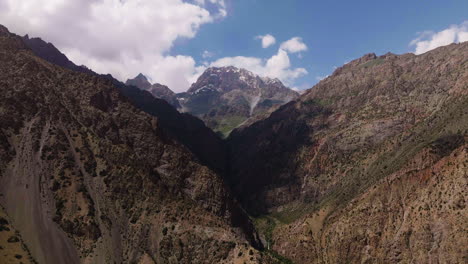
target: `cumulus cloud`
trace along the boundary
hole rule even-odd
[[[461,25],[453,25],[448,28],[438,32],[427,31],[419,33],[417,38],[411,41],[409,45],[415,47],[414,53],[417,55],[421,54],[441,46],[444,46],[453,43],[457,43],[461,42],[468,41],[468,21],[464,21]]]
[[[132,77],[141,72],[158,82],[168,85],[172,89],[179,92],[185,90],[190,86],[191,82],[199,73],[200,68],[196,64],[192,57],[180,55],[174,56],[167,55],[177,38],[193,38],[202,24],[210,23],[219,18],[227,15],[224,0],[196,0],[191,2],[180,0],[57,0],[40,1],[34,0],[0,0],[0,12],[1,22],[13,32],[35,36],[39,36],[53,43],[77,64],[83,64],[100,73],[109,73],[122,80]]]
[[[281,44],[280,48],[291,53],[296,53],[304,51],[307,51],[308,47],[307,46],[302,40],[302,38],[298,37],[294,37],[287,41],[286,41]]]
[[[275,37],[269,34],[265,34],[267,35],[260,35],[256,37],[256,39],[260,39],[262,43],[262,47],[265,48],[267,48],[276,43],[276,41]]]
[[[260,75],[278,78],[287,84],[293,86],[296,79],[308,73],[306,69],[292,67],[288,54],[308,50],[300,38],[294,38],[284,43],[277,53],[270,58],[243,57],[243,56],[222,58],[212,62],[206,61],[199,65],[192,56],[168,54],[178,38],[193,38],[201,26],[227,16],[225,0],[50,0],[46,1],[28,0],[0,0],[0,12],[1,22],[13,32],[40,37],[53,43],[78,65],[85,65],[99,73],[110,74],[123,81],[142,73],[155,82],[167,85],[176,92],[186,91],[190,86],[207,67],[232,65],[250,70]],[[274,36],[266,35],[262,37],[262,47],[272,46],[275,41]],[[207,60],[214,55],[209,51],[204,51],[201,56]]]
[[[214,53],[207,50],[205,50],[204,52],[203,50],[202,57],[203,58],[205,59],[213,57],[215,55]]]
[[[234,66],[246,69],[255,73],[261,76],[266,76],[279,79],[287,85],[292,86],[296,79],[305,75],[308,73],[306,69],[302,68],[292,68],[290,60],[287,52],[283,49],[279,49],[277,53],[268,59],[264,59],[253,57],[235,56],[237,57],[227,57],[219,59],[211,63],[210,66],[220,67],[223,66]]]
[[[210,10],[215,9],[213,10],[217,10],[217,14],[214,16],[218,18],[223,17],[225,17],[227,14],[225,0],[193,0],[195,4],[202,6]]]

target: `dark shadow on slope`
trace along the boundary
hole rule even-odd
[[[199,159],[201,163],[209,167],[219,173],[224,174],[226,166],[226,153],[223,140],[199,119],[189,114],[181,113],[164,100],[156,98],[149,92],[140,89],[134,86],[128,86],[109,75],[100,75],[83,66],[77,66],[71,61],[52,44],[46,42],[39,38],[29,38],[27,35],[22,38],[24,43],[39,57],[49,62],[71,70],[100,76],[111,80],[114,85],[119,88],[123,95],[127,97],[134,106],[151,115],[157,117],[162,126],[172,136],[179,142],[184,145]]]

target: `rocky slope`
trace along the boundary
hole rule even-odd
[[[79,66],[75,64],[71,61],[62,53],[51,43],[46,42],[40,38],[31,38],[27,35],[22,37],[23,42],[38,56],[44,59],[62,67],[70,69],[75,71],[87,73],[94,73],[84,66]]]
[[[276,106],[286,103],[297,98],[298,93],[286,87],[277,79],[263,78],[243,69],[230,66],[228,67],[215,67],[207,69],[190,88],[186,93],[178,94],[179,101],[182,106],[182,110],[193,114],[203,119],[208,126],[225,136],[248,119],[269,111]]]
[[[180,108],[181,107],[178,101],[175,93],[166,86],[156,83],[152,85],[144,75],[140,73],[139,75],[132,79],[128,79],[125,84],[129,86],[131,85],[135,86],[143,90],[149,91],[152,95],[156,97],[164,100],[176,108]]]
[[[162,121],[136,108],[108,78],[71,71],[49,63],[37,57],[20,38],[0,25],[0,123],[0,203],[9,216],[8,220],[2,215],[2,227],[11,224],[19,231],[18,236],[24,243],[33,260],[39,263],[206,263],[261,262],[269,259],[252,247],[262,248],[248,217],[235,201],[219,176],[207,167],[200,164],[197,158],[165,128]]]
[[[72,62],[52,44],[45,41],[39,38],[30,38],[25,35],[22,39],[25,44],[33,51],[35,55],[53,64],[75,71],[92,74],[110,80],[131,102],[136,107],[149,114],[158,118],[163,125],[163,129],[176,138],[181,143],[185,145],[197,158],[202,163],[219,172],[223,173],[226,167],[226,154],[225,145],[220,138],[199,119],[187,113],[180,113],[169,103],[179,104],[169,98],[160,98],[151,94],[151,87],[158,89],[158,87],[165,87],[160,90],[165,90],[169,95],[172,91],[167,92],[166,87],[158,84],[150,85],[146,78],[137,78],[128,82],[132,85],[126,85],[117,80],[110,75],[100,75],[90,70],[84,66],[78,66]]]
[[[16,263],[20,264],[21,263],[27,264],[32,263],[36,263],[34,259],[31,255],[27,246],[25,245],[19,232],[12,226],[11,221],[6,214],[3,208],[0,205],[0,263],[7,263],[11,264]]]
[[[229,138],[231,155],[229,183],[250,213],[258,216],[257,223],[269,241],[268,246],[298,263],[464,263],[468,258],[466,225],[468,214],[465,204],[467,196],[468,84],[468,42],[442,47],[418,56],[407,54],[399,56],[388,54],[378,57],[374,54],[369,54],[340,68],[297,100],[281,107],[267,118],[241,130],[234,131]]]

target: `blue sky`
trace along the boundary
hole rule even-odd
[[[365,0],[343,1],[279,0],[232,0],[227,3],[227,17],[215,23],[204,25],[194,39],[177,41],[170,53],[177,54],[189,54],[198,61],[202,61],[201,53],[206,50],[215,54],[213,59],[229,56],[247,56],[269,58],[276,52],[280,43],[296,36],[302,37],[309,50],[302,53],[302,59],[290,54],[292,66],[305,68],[309,73],[296,81],[296,85],[303,88],[311,86],[316,83],[318,77],[330,74],[336,66],[340,66],[346,62],[371,52],[379,55],[388,52],[400,54],[414,51],[414,47],[410,47],[409,43],[417,37],[417,33],[429,30],[438,32],[454,24],[459,24],[468,19],[468,0],[455,1],[445,0],[406,1],[398,0],[387,1]],[[272,34],[277,40],[276,44],[266,49],[262,48],[259,40],[254,39],[255,35]]]
[[[21,35],[28,34],[32,37],[40,37],[56,46],[77,64],[84,65],[100,73],[109,73],[123,81],[142,73],[154,82],[164,84],[176,92],[186,91],[190,86],[207,67],[232,65],[246,68],[260,75],[279,78],[290,87],[304,89],[312,87],[320,78],[331,74],[334,68],[370,52],[380,55],[390,51],[399,54],[409,52],[422,53],[439,46],[468,40],[468,0],[339,0],[316,1],[308,0],[55,0],[40,1],[34,0],[0,0],[0,23],[8,27],[11,31]],[[270,34],[277,42],[265,48],[257,37]]]

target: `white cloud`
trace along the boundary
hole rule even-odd
[[[260,39],[262,43],[262,47],[265,48],[267,48],[276,43],[276,41],[275,37],[269,34],[265,34],[267,35],[260,35],[256,37],[256,39]]]
[[[302,68],[292,68],[288,54],[285,50],[279,49],[277,54],[268,59],[264,59],[253,57],[246,57],[242,56],[232,57],[227,57],[219,59],[211,63],[210,66],[220,67],[223,66],[234,66],[246,69],[255,73],[261,76],[266,76],[279,79],[287,85],[291,87],[296,79],[305,75],[308,73],[306,69]]]
[[[308,48],[306,44],[304,42],[303,44],[302,38],[298,37],[294,37],[294,38],[282,43],[280,47],[282,49],[291,53],[295,53],[303,51],[306,51]]]
[[[225,0],[193,0],[195,4],[202,6],[209,9],[213,9],[213,8],[217,10],[217,14],[214,16],[217,18],[221,18],[226,16],[227,14]]]
[[[177,38],[193,38],[201,26],[226,15],[226,8],[224,0],[197,0],[190,2],[179,0],[51,0],[44,1],[30,0],[0,0],[0,12],[1,22],[13,32],[38,36],[53,43],[77,64],[83,64],[100,73],[110,73],[119,79],[124,80],[141,72],[148,76],[155,81],[167,85],[172,89],[179,92],[188,89],[194,77],[199,73],[199,69],[192,57],[179,55],[173,56],[167,55]]]
[[[213,57],[215,55],[214,53],[207,50],[205,50],[204,52],[203,50],[202,57],[203,58],[205,59]]]
[[[453,25],[448,28],[438,32],[427,31],[419,33],[418,37],[410,42],[410,46],[415,46],[414,53],[418,55],[426,52],[441,46],[444,46],[453,43],[457,43],[461,42],[468,41],[468,20],[459,25]]]
[[[176,92],[185,91],[207,67],[232,65],[248,69],[260,75],[278,78],[288,85],[293,86],[296,79],[307,74],[307,69],[292,67],[288,54],[308,50],[300,38],[294,38],[284,43],[277,53],[270,58],[243,57],[243,56],[222,58],[212,62],[196,62],[191,56],[181,55],[168,55],[177,38],[194,38],[202,25],[213,22],[227,15],[225,0],[50,0],[46,1],[28,0],[0,0],[0,12],[1,22],[13,32],[20,34],[29,34],[33,37],[37,36],[53,43],[73,61],[79,65],[83,64],[100,73],[109,73],[123,81],[142,73],[155,82],[167,85]],[[272,35],[265,35],[262,39],[262,46],[267,47],[276,42]],[[202,55],[205,60],[214,55],[206,50]]]

